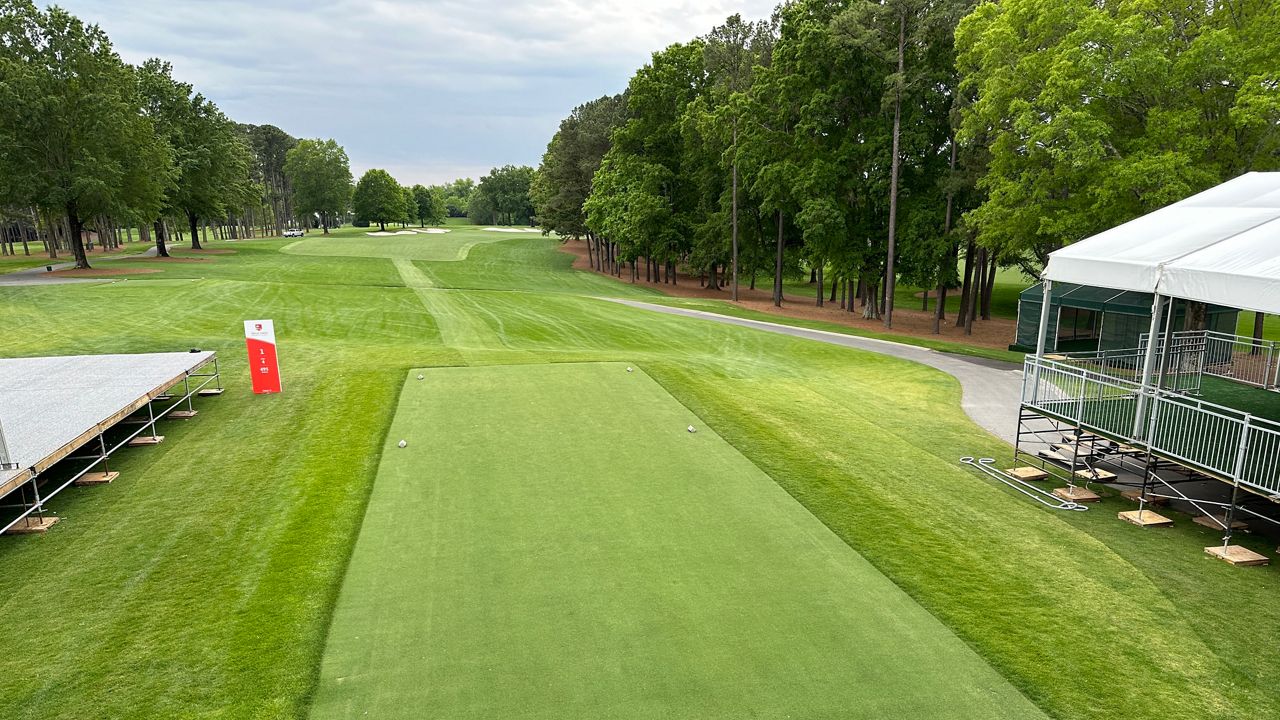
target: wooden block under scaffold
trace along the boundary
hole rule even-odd
[[[1021,481],[1037,481],[1047,479],[1050,474],[1039,468],[1028,466],[1007,469],[1005,473]]]
[[[215,396],[223,394],[224,390],[223,388],[205,388],[207,389],[202,389],[197,392],[197,395],[202,396]]]
[[[1226,546],[1214,546],[1204,548],[1205,553],[1236,566],[1259,566],[1269,564],[1270,560],[1265,556],[1238,545],[1230,545]]]
[[[1083,469],[1074,471],[1075,476],[1091,481],[1109,482],[1117,478],[1116,474],[1109,471],[1098,469]]]
[[[1078,502],[1099,502],[1102,498],[1098,494],[1085,488],[1076,486],[1056,488],[1052,491],[1052,494],[1062,500]]]
[[[20,521],[12,527],[5,531],[5,535],[16,535],[40,533],[46,532],[48,528],[57,523],[60,518],[56,516],[34,517],[29,516]]]
[[[110,471],[106,472],[92,472],[86,473],[72,483],[79,486],[106,484],[111,482],[119,476],[119,472]]]
[[[1142,501],[1142,491],[1139,489],[1128,489],[1121,492],[1121,496],[1125,499],[1137,503]],[[1166,498],[1148,495],[1146,499],[1147,504],[1161,506],[1169,504]]]
[[[1224,530],[1226,527],[1226,517],[1223,515],[1204,515],[1193,518],[1194,523],[1216,530]],[[1238,520],[1232,520],[1231,527],[1232,530],[1247,530],[1249,526],[1245,522]]]
[[[130,447],[139,447],[157,445],[161,443],[165,438],[165,436],[146,436],[145,435],[136,437],[128,442],[125,446]]]
[[[1144,509],[1144,510],[1123,511],[1118,513],[1118,518],[1122,520],[1141,527],[1167,527],[1173,525],[1173,521],[1168,518],[1153,511]]]
[[[199,411],[191,410],[176,410],[167,414],[166,417],[174,419],[189,419],[197,415]]]

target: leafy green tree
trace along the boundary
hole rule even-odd
[[[704,37],[703,60],[710,83],[707,106],[700,129],[703,136],[712,140],[716,129],[730,128],[730,138],[718,138],[723,145],[722,156],[727,156],[730,178],[730,209],[731,299],[737,302],[739,294],[740,258],[739,237],[740,215],[739,208],[740,190],[739,145],[740,127],[746,101],[743,95],[750,88],[755,66],[769,64],[773,43],[773,26],[769,23],[744,22],[740,14],[734,14]],[[706,229],[715,234],[714,225]]]
[[[955,33],[964,94],[973,99],[963,110],[961,142],[988,142],[990,157],[978,184],[986,200],[964,218],[976,229],[979,245],[1016,252],[1025,268],[1038,269],[1051,251],[1247,171],[1280,167],[1280,22],[1273,2],[1191,3],[1157,0],[1140,3],[1099,3],[1083,0],[1042,3],[1030,0],[983,3],[961,22]]]
[[[536,222],[546,232],[555,232],[564,237],[585,237],[588,232],[583,205],[591,191],[593,177],[610,145],[610,137],[614,129],[621,124],[626,105],[622,95],[602,97],[579,106],[564,120],[550,142],[531,183],[530,194]]]
[[[172,175],[170,150],[157,137],[152,121],[139,113],[141,102],[135,77],[114,51],[108,38],[97,25],[87,25],[55,5],[42,12],[26,0],[0,0],[0,133],[0,176],[22,179],[3,183],[3,204],[34,205],[67,215],[73,254],[78,267],[89,268],[82,235],[83,219],[101,214],[154,213],[161,207],[164,189]]]
[[[474,194],[481,200],[473,206],[486,217],[471,216],[474,223],[483,224],[490,219],[497,224],[512,225],[529,225],[534,213],[529,193],[534,173],[533,167],[507,165],[500,168],[493,168],[477,185]]]
[[[395,222],[407,216],[407,206],[404,192],[394,178],[383,169],[370,169],[364,173],[356,185],[352,200],[356,217],[366,221],[376,221],[379,225],[380,230],[385,231],[387,222]]]
[[[283,171],[293,190],[293,206],[299,214],[318,215],[324,234],[328,234],[331,220],[345,212],[351,201],[352,189],[352,178],[347,155],[344,149],[333,140],[305,139],[298,142],[286,155]]]
[[[841,40],[858,48],[880,63],[880,72],[886,92],[883,103],[892,113],[889,164],[886,263],[884,275],[884,325],[892,328],[897,265],[899,210],[903,171],[903,114],[915,115],[910,125],[926,135],[930,132],[928,117],[919,113],[921,91],[937,90],[928,82],[936,77],[930,64],[931,52],[940,45],[949,45],[951,30],[972,5],[972,0],[857,0],[834,21],[834,29]],[[943,52],[942,57],[949,63],[951,54]],[[945,30],[941,38],[935,30],[940,27]]]
[[[260,197],[250,185],[249,173],[253,158],[246,141],[235,124],[226,118],[216,106],[186,84],[172,79],[170,63],[152,58],[139,69],[140,86],[146,102],[146,113],[153,119],[160,134],[172,148],[176,176],[166,192],[166,214],[182,213],[188,220],[193,248],[200,249],[198,231],[200,219],[224,214],[228,207],[239,205],[248,197]],[[157,232],[158,242],[163,243],[163,234]],[[161,254],[168,254],[160,244]]]
[[[420,184],[416,184],[411,188],[414,200],[414,215],[422,227],[428,224],[438,225],[444,222],[448,212],[444,198],[444,190],[440,187],[426,187]]]
[[[674,280],[677,263],[688,253],[698,199],[684,170],[684,139],[681,121],[691,101],[702,92],[705,78],[701,40],[686,44],[677,44],[653,54],[651,62],[640,69],[630,80],[627,91],[627,121],[612,134],[612,144],[594,178],[593,189],[585,205],[587,226],[620,253],[616,260],[633,260],[642,257],[666,269],[667,278]]]
[[[248,143],[253,156],[251,178],[262,184],[263,194],[260,200],[269,210],[277,234],[283,232],[285,225],[304,211],[294,208],[294,192],[285,170],[287,154],[298,144],[298,140],[274,125],[250,125],[242,124],[238,126]]]
[[[466,217],[470,201],[475,188],[475,181],[470,178],[461,178],[453,181],[444,186],[444,199],[449,217]]]

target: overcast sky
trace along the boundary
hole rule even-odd
[[[541,2],[365,0],[62,0],[58,3],[86,21],[101,24],[125,61],[137,63],[154,55],[171,61],[176,78],[191,83],[237,122],[276,125],[296,137],[334,138],[347,149],[355,176],[373,166],[387,169],[403,183],[441,183],[459,176],[481,177],[492,166],[510,163],[536,165],[558,123],[578,103],[623,90],[631,74],[657,49],[701,35],[736,11],[749,20],[768,16],[775,0],[654,0],[630,2],[547,0]]]

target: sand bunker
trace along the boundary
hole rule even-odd
[[[537,233],[542,232],[538,229],[534,228],[504,228],[488,227],[483,229],[484,231],[493,232],[516,233]]]
[[[427,228],[425,229],[420,229],[416,230],[417,233],[426,234],[443,234],[451,231],[449,229],[439,228]]]
[[[367,232],[366,234],[370,236],[381,237],[397,235],[412,235],[417,234],[411,230],[400,230],[402,231],[388,232],[377,231],[373,232]]]

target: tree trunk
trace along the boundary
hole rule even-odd
[[[379,220],[380,231],[385,233],[385,221],[381,220]]]
[[[91,269],[86,253],[82,233],[82,222],[79,216],[77,203],[73,200],[68,202],[66,206],[67,220],[70,230],[70,242],[72,251],[76,264],[77,269]]]
[[[191,249],[195,250],[199,250],[203,249],[200,243],[198,231],[198,217],[195,213],[188,211],[187,214],[190,228],[191,242]]]
[[[714,290],[720,289],[717,282],[716,263],[714,262],[710,264],[709,275],[707,285],[708,288]]]
[[[991,320],[991,302],[993,293],[994,283],[997,274],[998,266],[996,260],[996,256],[994,252],[988,252],[987,268],[987,276],[984,283],[981,307],[982,320]]]
[[[736,115],[734,119],[733,136],[734,159],[732,170],[732,282],[731,300],[735,302],[739,301],[739,235],[738,212],[738,187],[739,179],[737,158],[738,122]]]
[[[947,283],[950,273],[955,268],[957,247],[955,240],[951,237],[952,221],[954,202],[954,185],[949,182],[946,194],[944,221],[944,235],[948,240],[950,249],[943,261],[949,264],[939,270],[935,313],[932,328],[932,334],[941,334],[941,325],[945,320],[945,312]],[[957,157],[957,148],[954,131],[949,136],[950,153],[949,158],[949,181],[954,180]]]
[[[166,229],[164,223],[160,220],[156,220],[154,224],[155,236],[155,243],[157,250],[158,257],[170,257],[166,244]]]
[[[974,256],[976,251],[974,239],[971,234],[967,241],[965,262],[960,301],[955,327],[964,327],[968,321],[972,292],[972,282],[974,271]]]
[[[816,307],[823,307],[825,286],[823,276],[823,263],[819,261],[815,269],[816,275],[815,279],[816,285]]]
[[[834,303],[837,298],[837,287],[839,283],[840,279],[838,274],[835,274],[832,279],[831,293],[828,302]],[[843,308],[843,303],[841,305]]]
[[[863,304],[863,318],[870,320],[878,319],[881,317],[879,296],[879,283],[868,282],[863,284],[864,287],[862,300]]]
[[[971,285],[970,300],[968,305],[967,320],[965,327],[965,336],[972,335],[973,327],[976,321],[982,292],[981,287],[985,275],[986,255],[986,249],[979,246],[975,260],[974,277]]]
[[[1184,330],[1198,331],[1207,329],[1207,306],[1205,303],[1196,301],[1187,301],[1186,306],[1184,325]]]
[[[900,16],[897,56],[897,75],[895,91],[894,112],[892,135],[892,147],[887,259],[884,283],[884,324],[887,329],[892,329],[893,296],[895,288],[895,247],[900,166],[901,92],[901,86],[904,70],[906,37],[905,36],[906,16],[904,11]]]
[[[775,266],[773,293],[773,304],[777,307],[782,307],[783,291],[783,278],[782,278],[784,259],[784,237],[783,233],[784,223],[783,211],[777,210],[777,232]]]
[[[1263,339],[1265,325],[1265,314],[1260,312],[1255,312],[1252,337],[1259,342]],[[1251,350],[1251,354],[1259,354],[1261,350],[1261,344],[1255,344]]]

